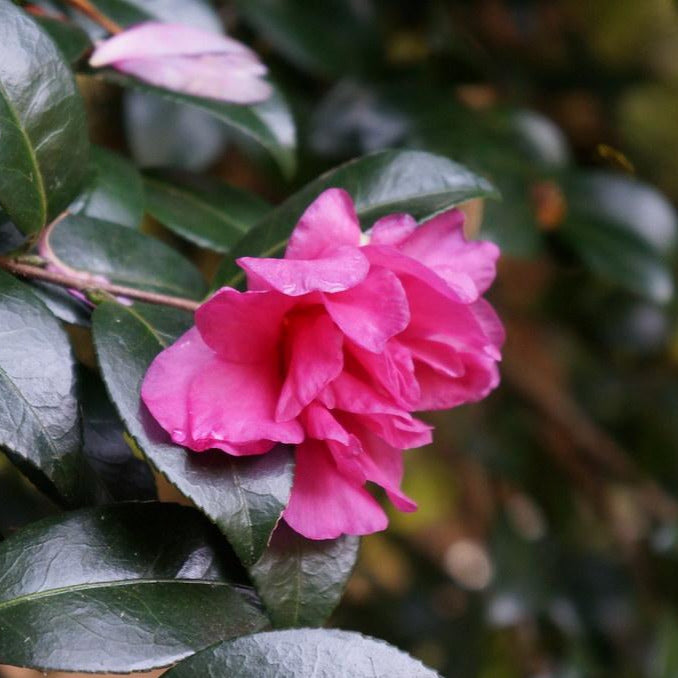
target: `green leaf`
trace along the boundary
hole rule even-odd
[[[146,317],[141,317],[136,307],[130,308],[108,302],[98,306],[93,315],[93,333],[95,346],[103,377],[112,400],[128,430],[150,462],[189,499],[215,522],[226,535],[243,563],[250,565],[260,557],[288,500],[293,478],[292,456],[290,450],[281,447],[261,456],[240,459],[218,452],[192,453],[179,446],[172,444],[140,401],[140,389],[145,374],[152,360],[169,342],[167,337],[160,335]],[[162,309],[163,315],[170,315],[169,309]]]
[[[496,197],[496,192],[489,182],[460,165],[446,158],[421,151],[397,151],[389,150],[367,155],[334,168],[306,186],[272,211],[236,245],[217,273],[215,286],[229,285],[236,286],[244,277],[233,261],[240,255],[281,256],[288,238],[297,221],[309,204],[324,190],[331,187],[345,188],[353,197],[358,215],[365,229],[383,215],[398,212],[408,212],[420,221],[473,198]]]
[[[174,172],[158,170],[145,173],[146,208],[150,214],[174,232],[199,246],[226,253],[270,208],[266,202],[254,194],[231,186],[215,178],[183,172]]]
[[[142,179],[137,169],[125,158],[104,148],[93,146],[90,161],[90,178],[83,193],[69,208],[71,212],[114,223],[136,228],[140,225],[144,211],[144,195]]]
[[[102,77],[123,87],[129,87],[139,91],[158,95],[176,103],[185,104],[214,116],[245,139],[254,142],[268,152],[278,165],[285,177],[289,177],[294,173],[296,165],[295,151],[296,147],[296,134],[294,122],[288,106],[281,94],[276,90],[267,101],[249,106],[232,104],[217,100],[193,96],[155,86],[111,70],[105,70],[100,73]]]
[[[417,660],[386,643],[354,632],[319,629],[301,629],[254,634],[214,646],[182,662],[165,674],[166,678],[196,678],[200,676],[227,676],[231,678],[312,678],[316,676],[349,676],[353,678],[436,678],[438,674],[427,668]]]
[[[71,72],[59,50],[43,30],[21,10],[8,0],[0,0],[0,204],[17,227],[25,233],[38,231],[71,201],[84,178],[88,151],[87,126],[83,104]]]
[[[344,75],[348,72],[362,72],[379,61],[380,51],[380,37],[373,23],[369,21],[371,13],[358,5],[342,0],[326,0],[322,3],[312,2],[280,2],[276,0],[240,0],[236,5],[244,20],[252,25],[278,51],[299,67],[312,73],[323,75]],[[350,36],[351,48],[347,49],[345,36]]]
[[[67,335],[45,306],[28,287],[0,270],[0,446],[6,448],[21,467],[39,473],[55,486],[63,498],[74,502],[79,492],[80,462],[80,435],[75,388],[74,362]]]
[[[678,232],[676,213],[664,196],[652,187],[624,176],[603,172],[581,172],[563,177],[563,185],[567,206],[567,217],[558,234],[592,272],[626,289],[659,303],[666,303],[672,298],[674,291],[674,280],[666,258],[675,248]]]
[[[194,299],[202,299],[206,292],[206,284],[201,274],[191,263],[170,247],[151,237],[124,226],[77,215],[70,215],[55,225],[49,236],[48,243],[54,256],[67,267],[105,277],[112,282],[134,288]]]
[[[77,63],[92,46],[92,44],[86,32],[76,25],[66,20],[44,16],[38,16],[33,18],[51,38],[62,53],[65,59],[71,64]]]
[[[675,210],[666,197],[653,187],[626,176],[601,171],[572,173],[564,178],[563,186],[567,200],[568,216],[573,220],[584,222],[590,219],[596,221],[605,221],[615,230],[633,235],[642,240],[645,246],[662,255],[668,254],[675,250],[678,237],[678,218]]]
[[[276,529],[268,547],[256,564],[250,568],[250,573],[274,626],[283,627],[320,626],[325,622],[340,600],[357,558],[359,545],[359,538],[344,536],[335,540],[309,540],[294,532],[284,523],[280,523]]]
[[[231,585],[230,566],[216,532],[195,510],[170,504],[117,504],[99,509],[89,509],[48,518],[27,527],[0,544],[0,662],[46,670],[101,672],[131,672],[167,665],[219,641],[260,630],[268,624],[249,591]]]
[[[588,219],[580,221],[572,216],[558,234],[593,273],[627,290],[638,294],[656,303],[668,303],[674,294],[674,280],[670,269],[666,263],[638,237],[619,229],[617,225],[603,220]]]
[[[146,463],[135,457],[131,448],[125,439],[125,429],[107,394],[103,383],[94,372],[83,368],[79,372],[79,399],[81,403],[83,426],[83,453],[94,473],[104,488],[108,499],[117,501],[134,500],[151,500],[157,497],[154,476]]]

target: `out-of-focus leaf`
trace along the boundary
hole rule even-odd
[[[136,309],[107,302],[96,308],[93,318],[94,341],[104,380],[113,401],[128,430],[151,463],[173,484],[221,528],[244,564],[251,565],[260,557],[288,500],[293,478],[293,466],[291,451],[282,447],[260,456],[240,459],[218,452],[192,453],[170,442],[169,437],[157,424],[140,400],[140,389],[145,374],[153,358],[169,343],[168,338],[156,333],[148,315],[141,317]],[[164,316],[171,315],[170,309],[161,309]]]
[[[283,252],[288,238],[296,222],[311,202],[324,190],[331,187],[345,188],[351,195],[364,228],[369,227],[379,217],[389,213],[408,212],[421,221],[463,202],[476,198],[496,197],[495,189],[489,182],[466,168],[443,157],[420,151],[383,151],[362,157],[331,170],[306,186],[272,211],[236,245],[217,273],[215,286],[227,285],[236,286],[244,277],[233,261],[240,255],[280,256]]]
[[[71,212],[98,219],[135,228],[139,226],[143,217],[144,205],[143,183],[138,170],[123,157],[104,148],[93,146],[90,161],[90,178],[83,193],[69,208]]]
[[[604,172],[578,172],[567,176],[563,183],[566,196],[569,221],[584,223],[589,220],[597,222],[603,221],[616,230],[636,236],[646,246],[663,255],[671,253],[675,248],[678,237],[678,218],[674,209],[664,195],[649,185],[623,175]]]
[[[75,501],[79,494],[80,484],[80,434],[75,389],[74,361],[67,335],[45,306],[28,287],[0,270],[0,445],[10,451],[12,460],[40,474],[56,487],[60,495],[69,501]]]
[[[627,177],[601,172],[577,173],[566,177],[563,182],[567,208],[567,218],[558,233],[585,265],[595,273],[626,289],[658,303],[665,303],[671,299],[674,289],[674,281],[665,257],[675,249],[678,226],[675,212],[666,199],[655,189]]]
[[[291,530],[284,522],[276,528],[270,543],[259,560],[250,569],[250,573],[275,627],[320,626],[325,622],[338,603],[357,559],[359,541],[357,537],[344,536],[335,540],[308,540]]]
[[[103,485],[109,498],[116,501],[135,500],[148,500],[156,498],[155,479],[147,464],[135,457],[125,438],[125,429],[100,380],[94,373],[84,368],[79,371],[79,393],[82,411],[83,429],[83,453],[93,471]]]
[[[218,15],[208,0],[91,0],[92,4],[114,21],[122,25],[127,26],[149,20],[180,23],[211,31],[222,32],[222,25]]]
[[[38,231],[71,201],[84,178],[88,151],[87,127],[84,107],[72,74],[61,53],[44,31],[25,13],[8,0],[0,0],[0,158],[0,203],[15,225],[25,233]]]
[[[353,3],[342,0],[326,0],[322,4],[312,1],[280,2],[276,0],[238,0],[238,9],[245,21],[249,23],[284,56],[303,69],[322,75],[344,74],[348,72],[360,72],[375,66],[380,56],[379,49],[380,39],[373,23],[373,9],[371,0],[364,0],[360,3]],[[347,48],[346,36],[350,36],[350,48]]]
[[[206,285],[200,272],[187,260],[167,245],[128,227],[77,215],[70,215],[54,226],[49,237],[49,246],[58,260],[70,268],[102,276],[115,283],[144,290],[201,300],[206,291]]]
[[[439,675],[420,662],[387,643],[352,632],[320,629],[300,629],[255,634],[214,646],[182,662],[167,673],[167,678],[194,678],[198,676],[228,676],[232,678],[310,678],[314,676],[350,676],[354,678],[435,678]]]
[[[213,99],[203,98],[155,86],[111,70],[103,70],[100,75],[109,81],[145,93],[155,94],[176,103],[188,105],[209,114],[222,122],[246,140],[253,142],[267,151],[276,162],[285,176],[289,177],[294,173],[296,162],[295,156],[296,140],[295,126],[289,107],[280,93],[276,90],[271,97],[262,103],[250,105],[236,105]]]
[[[54,42],[61,51],[65,59],[71,64],[76,64],[92,46],[92,44],[86,32],[77,25],[66,20],[45,16],[37,16],[34,19],[49,35]]]
[[[147,211],[172,231],[202,247],[226,253],[271,207],[266,202],[254,194],[231,186],[215,178],[186,173],[162,171],[146,172],[144,179]]]
[[[127,141],[135,161],[142,167],[173,167],[196,171],[205,170],[222,154],[228,140],[228,128],[217,119],[205,112],[192,107],[174,102],[156,95],[132,90],[127,90],[123,99],[123,111]]]
[[[219,536],[197,511],[169,504],[150,503],[117,505],[51,517],[27,527],[0,545],[0,662],[49,670],[125,673],[167,665],[222,640],[254,632],[268,624],[247,590],[234,588]]]

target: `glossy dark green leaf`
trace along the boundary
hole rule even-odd
[[[140,389],[145,373],[153,358],[170,342],[155,330],[147,315],[143,318],[135,309],[107,302],[96,308],[93,318],[94,342],[103,377],[110,395],[126,427],[148,459],[162,474],[215,522],[226,535],[243,563],[250,565],[260,557],[288,500],[293,478],[292,452],[282,447],[261,456],[239,459],[217,452],[192,453],[170,442],[169,437],[155,422],[140,400]],[[170,309],[162,309],[163,315],[171,315]]]
[[[250,24],[279,52],[301,68],[320,75],[345,74],[349,72],[360,72],[374,66],[379,56],[379,35],[370,19],[374,16],[367,3],[356,4],[339,0],[326,0],[322,3],[310,1],[294,2],[280,2],[276,0],[239,0],[238,9],[244,20]],[[351,48],[347,49],[346,36],[350,36]]]
[[[300,629],[255,634],[220,644],[201,652],[177,665],[166,674],[167,678],[196,678],[204,676],[222,676],[230,678],[304,678],[344,676],[352,678],[435,678],[439,675],[420,662],[387,643],[352,632],[324,629]]]
[[[460,165],[446,158],[421,151],[382,151],[356,159],[329,171],[296,193],[269,214],[237,244],[218,272],[215,286],[227,285],[236,286],[244,277],[233,261],[238,256],[281,256],[288,238],[295,224],[308,205],[324,190],[331,187],[345,188],[353,197],[358,215],[366,229],[378,218],[389,213],[408,212],[420,221],[470,199],[496,196],[495,190],[489,182]]]
[[[7,448],[19,464],[44,476],[69,501],[75,501],[80,485],[80,435],[75,388],[74,362],[67,335],[46,307],[27,286],[0,270],[0,446]]]
[[[157,498],[155,480],[149,467],[143,460],[136,458],[125,437],[125,429],[107,394],[103,383],[95,373],[82,367],[78,374],[79,396],[82,411],[83,433],[83,453],[89,465],[105,490],[105,496],[110,500],[120,501],[131,500],[148,500]]]
[[[219,641],[259,630],[268,624],[249,590],[233,586],[228,557],[216,531],[197,511],[171,504],[131,503],[62,514],[28,526],[0,544],[0,662],[44,669],[96,672],[127,672],[165,666]]]
[[[88,151],[87,128],[83,104],[72,74],[61,53],[49,37],[30,17],[8,0],[0,0],[0,203],[16,226],[25,233],[37,231],[71,201],[84,178]]]
[[[90,176],[83,193],[69,208],[71,212],[114,223],[135,228],[140,225],[144,211],[144,194],[141,176],[137,169],[125,158],[104,148],[93,146],[90,161]]]
[[[357,558],[359,545],[359,538],[344,536],[335,540],[308,540],[291,530],[285,523],[280,523],[276,529],[269,545],[257,563],[250,568],[250,573],[271,620],[276,627],[320,626],[325,622],[340,600]]]
[[[254,194],[231,186],[215,178],[182,172],[150,171],[145,174],[146,207],[149,213],[171,230],[198,245],[221,252],[226,252],[271,208],[266,202]]]
[[[206,292],[206,284],[201,274],[191,263],[170,247],[151,237],[124,226],[77,215],[71,215],[59,222],[52,230],[49,237],[49,245],[55,257],[70,268],[105,277],[112,282],[134,288],[200,300]]]
[[[202,98],[154,86],[110,70],[104,70],[101,75],[108,80],[124,87],[130,87],[139,91],[158,95],[180,104],[185,104],[205,112],[218,119],[247,140],[255,143],[267,151],[276,162],[285,176],[289,177],[294,173],[296,162],[295,156],[296,134],[294,122],[289,107],[280,93],[276,91],[269,99],[261,103],[248,106],[232,104],[212,99]]]
[[[86,32],[77,25],[66,20],[45,16],[37,16],[34,19],[51,38],[60,50],[65,58],[69,63],[74,64],[79,61],[92,46],[92,44]]]

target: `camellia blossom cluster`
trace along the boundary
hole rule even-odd
[[[411,415],[414,411],[450,408],[484,398],[500,382],[497,366],[504,337],[502,323],[482,296],[494,279],[498,248],[490,242],[468,242],[463,235],[464,213],[454,208],[420,225],[406,213],[379,218],[366,238],[362,234],[353,203],[346,191],[329,188],[309,206],[294,229],[283,259],[241,257],[237,263],[247,274],[248,292],[223,287],[196,311],[195,326],[154,360],[143,382],[142,397],[150,411],[175,442],[196,451],[218,449],[234,456],[264,454],[278,443],[296,445],[295,477],[290,500],[283,517],[294,530],[311,539],[334,538],[342,534],[362,535],[386,528],[387,515],[365,486],[369,482],[383,487],[391,502],[402,511],[414,511],[417,505],[402,492],[403,451],[431,442],[431,427]]]
[[[90,65],[96,68],[108,66],[154,85],[196,96],[212,98],[238,104],[249,104],[264,101],[272,95],[272,87],[262,78],[268,71],[254,52],[240,42],[223,35],[180,24],[146,22],[132,27],[99,44],[90,58]]]

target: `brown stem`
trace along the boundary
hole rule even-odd
[[[112,34],[117,34],[122,32],[123,28],[100,11],[89,2],[89,0],[66,0],[67,3],[82,13],[101,26],[107,31]]]
[[[93,278],[89,280],[83,278],[81,273],[78,277],[45,269],[6,258],[0,257],[0,268],[18,276],[39,280],[81,291],[101,290],[115,296],[121,296],[149,303],[167,306],[193,312],[199,307],[200,303],[189,299],[160,294],[136,289],[111,283],[103,282],[98,279]]]

